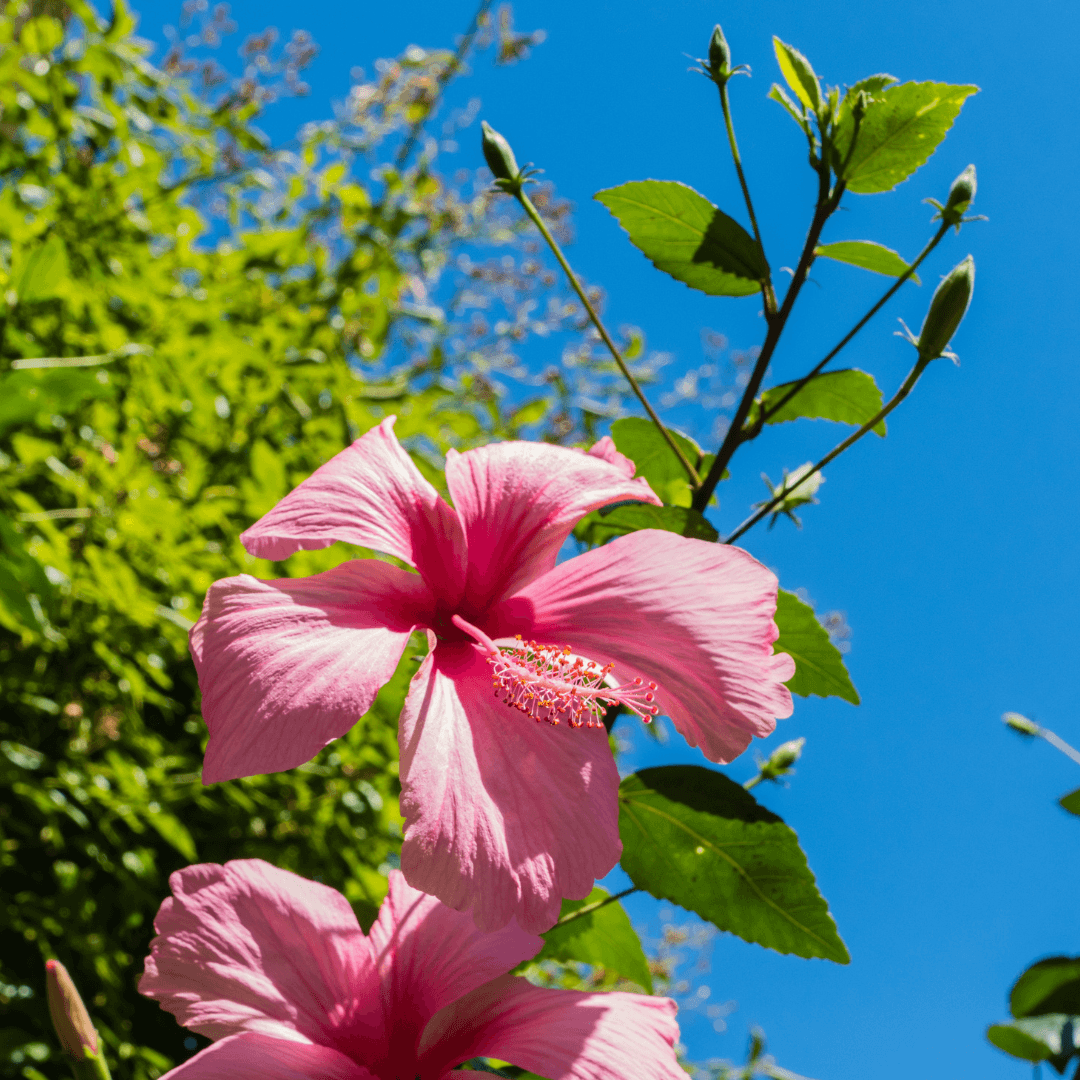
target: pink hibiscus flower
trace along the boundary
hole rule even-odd
[[[513,918],[530,931],[543,931],[558,918],[562,897],[583,898],[620,857],[616,792],[619,779],[600,718],[605,706],[619,701],[647,720],[660,711],[712,761],[728,762],[793,711],[785,681],[795,670],[790,656],[772,653],[777,583],[773,574],[742,550],[647,529],[556,565],[556,557],[574,522],[593,509],[621,500],[659,501],[607,437],[588,453],[544,444],[507,441],[447,457],[446,477],[454,508],[441,499],[397,442],[389,418],[317,470],[241,537],[250,553],[274,560],[341,540],[392,555],[416,569],[416,574],[376,559],[355,560],[310,578],[261,581],[245,574],[214,583],[190,637],[209,733],[202,779],[207,783],[297,767],[351,727],[393,673],[414,628],[426,628],[431,649],[414,678],[399,721],[401,808],[406,823],[401,866],[408,881],[493,931]]]
[[[658,1080],[686,1080],[672,1048],[679,1034],[672,1000],[628,993],[587,993],[539,988],[506,972],[537,953],[543,941],[512,923],[492,935],[480,932],[472,919],[409,887],[399,872],[391,871],[389,894],[369,935],[365,937],[347,900],[339,892],[256,859],[190,866],[171,875],[172,897],[162,902],[139,990],[176,1016],[178,1022],[215,1042],[167,1074],[166,1080],[436,1080],[446,1077],[481,1080],[485,1074],[454,1070],[476,1056],[494,1057],[553,1080],[622,1080],[638,1076]]]

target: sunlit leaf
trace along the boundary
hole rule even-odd
[[[841,241],[819,246],[815,250],[815,255],[846,263],[887,276],[898,277],[905,273],[909,267],[903,258],[896,252],[876,242],[858,240],[856,241]],[[909,277],[915,284],[921,284],[917,274],[913,274]]]
[[[816,618],[813,609],[793,594],[779,589],[775,620],[779,629],[779,636],[773,647],[775,652],[789,653],[796,662],[796,673],[786,684],[792,692],[801,696],[839,697],[855,705],[860,704],[860,698],[852,683],[840,653]]]

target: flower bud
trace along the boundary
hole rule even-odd
[[[958,221],[965,212],[975,196],[977,188],[976,171],[974,164],[971,164],[952,182],[942,216],[949,219],[949,224],[954,224],[953,217]]]
[[[81,997],[64,965],[55,959],[45,961],[47,1002],[53,1025],[63,1049],[77,1062],[85,1061],[87,1057],[96,1056],[98,1051],[98,1037]]]
[[[516,182],[520,171],[511,147],[504,137],[493,129],[487,122],[482,121],[482,148],[487,165],[497,180]]]
[[[946,349],[966,313],[972,297],[975,269],[973,258],[970,254],[946,276],[935,291],[927,314],[916,342],[921,361],[927,362],[946,354]]]
[[[1036,736],[1041,734],[1041,728],[1032,721],[1020,714],[1015,712],[1007,712],[1001,717],[1005,724],[1015,731],[1022,735],[1029,736]]]
[[[778,775],[788,771],[800,758],[802,749],[805,743],[805,736],[783,743],[773,751],[766,763],[766,767]]]
[[[723,33],[721,26],[717,23],[711,36],[708,53],[708,61],[710,72],[713,76],[725,76],[730,73],[731,53]]]

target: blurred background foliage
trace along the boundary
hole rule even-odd
[[[42,960],[55,955],[69,967],[123,1076],[154,1078],[200,1043],[134,989],[170,872],[191,861],[260,856],[343,889],[365,924],[372,921],[399,849],[396,719],[420,641],[363,722],[314,761],[291,772],[203,788],[199,778],[204,732],[186,637],[211,581],[233,573],[303,575],[369,551],[304,552],[277,567],[246,555],[237,536],[297,482],[390,412],[422,471],[439,485],[444,450],[522,434],[568,443],[590,437],[598,420],[622,407],[614,372],[593,356],[589,336],[539,377],[528,374],[517,352],[533,336],[584,329],[581,309],[563,294],[506,201],[490,199],[483,177],[465,171],[448,180],[435,169],[439,143],[426,132],[446,81],[462,72],[467,52],[491,47],[498,63],[517,60],[538,37],[514,32],[507,8],[481,12],[455,52],[417,48],[362,74],[333,120],[308,124],[286,148],[272,148],[254,123],[277,96],[304,92],[302,72],[316,47],[303,33],[281,46],[271,30],[245,40],[242,73],[232,75],[206,54],[233,30],[227,8],[190,2],[181,14],[193,32],[155,65],[122,3],[107,20],[81,0],[9,3],[0,19],[0,866],[0,1072],[35,1080],[68,1072],[53,1044],[42,988]],[[568,239],[568,207],[542,186],[543,211]],[[636,330],[624,338],[646,380],[656,367]],[[475,110],[444,120],[442,132],[471,123]]]

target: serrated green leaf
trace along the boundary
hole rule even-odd
[[[1080,788],[1062,797],[1058,803],[1069,812],[1080,817]]]
[[[689,286],[711,295],[744,296],[760,291],[762,281],[768,277],[769,269],[759,246],[741,225],[687,185],[671,181],[646,180],[628,183],[598,192],[595,196],[617,219],[635,245],[660,269]]]
[[[841,178],[846,181],[848,190],[858,193],[887,192],[906,179],[928,159],[943,139],[960,111],[966,98],[979,90],[976,86],[927,82],[911,83],[889,87],[873,97],[861,122],[854,150],[850,148],[854,130],[854,119],[850,109],[842,109],[833,140]]]
[[[805,107],[815,113],[819,110],[822,102],[820,84],[807,58],[800,52],[774,36],[773,41],[775,55],[782,74],[791,90]]]
[[[618,451],[633,461],[636,467],[636,476],[645,478],[656,495],[667,505],[688,507],[691,502],[691,490],[686,470],[654,423],[643,418],[632,417],[616,421],[611,427],[611,435]],[[692,465],[700,472],[708,467],[712,457],[706,457],[699,446],[689,437],[669,428],[668,433]]]
[[[823,419],[862,426],[882,408],[882,396],[872,376],[857,369],[843,369],[838,371],[822,373],[809,380],[793,397],[767,419],[768,424],[784,423],[802,418]],[[775,404],[781,402],[796,384],[792,382],[778,385],[765,391],[753,405],[747,419],[747,428],[754,428],[763,409],[768,410]],[[883,438],[886,433],[886,425],[883,419],[872,430]]]
[[[815,255],[832,259],[891,277],[899,277],[909,269],[909,264],[895,251],[876,242],[860,241],[844,241],[818,246],[815,250]],[[917,284],[921,284],[918,274],[912,274],[909,279]]]
[[[782,87],[774,83],[771,87],[767,97],[781,104],[803,131],[809,134],[811,129],[805,117],[795,105]]]
[[[721,773],[698,766],[665,766],[646,769],[627,777],[619,787],[620,833],[624,847],[621,865],[635,884],[657,897],[679,904],[728,932],[777,951],[847,963],[850,959],[793,831],[779,817],[759,805],[747,791]]]
[[[860,697],[852,683],[840,653],[816,618],[813,609],[793,594],[779,589],[775,619],[780,634],[774,645],[774,652],[788,653],[796,661],[796,673],[786,684],[792,692],[801,696],[836,696],[855,705],[860,704]]]
[[[639,938],[621,904],[615,900],[563,925],[557,925],[541,935],[546,943],[535,959],[573,960],[600,966],[640,985],[651,994],[653,990],[651,973]],[[585,900],[564,900],[560,918],[580,909],[608,898],[611,894],[597,885]]]
[[[1023,972],[1011,989],[1009,998],[1010,1010],[1014,1017],[1021,1018],[1057,1013],[1080,1015],[1080,957],[1056,956],[1039,961]]]
[[[574,529],[574,538],[592,547],[599,546],[617,537],[645,529],[655,529],[672,532],[683,536],[714,542],[718,540],[717,530],[699,513],[691,508],[670,506],[658,507],[647,504],[618,505],[609,511],[602,510],[594,512],[582,519]]]

